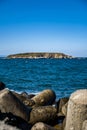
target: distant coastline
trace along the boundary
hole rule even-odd
[[[69,55],[67,55],[63,53],[55,53],[41,52],[36,52],[38,53],[35,52],[33,53],[21,53],[9,55],[8,54],[7,58],[29,58],[30,59],[35,58],[33,59],[42,58],[51,58],[49,59],[53,58],[60,59],[64,59],[69,58],[70,59],[75,58]]]

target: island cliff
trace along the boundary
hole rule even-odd
[[[65,58],[63,59],[69,58],[70,59],[74,57],[67,55],[63,53],[49,53],[43,52],[45,53],[42,52],[40,53],[22,53],[9,55],[8,54],[7,58],[59,58],[60,59]]]

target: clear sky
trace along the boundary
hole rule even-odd
[[[66,54],[73,55],[71,56],[87,57],[87,0],[0,0],[0,55],[5,55],[17,53],[32,52],[62,52]]]

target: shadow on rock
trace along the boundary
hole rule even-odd
[[[4,121],[4,123],[8,125],[15,126],[20,129],[23,130],[30,130],[31,126],[27,123],[28,122],[23,119],[19,117],[14,115],[11,113],[0,113],[0,120],[3,121]]]

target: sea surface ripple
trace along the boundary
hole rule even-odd
[[[0,81],[4,82],[8,88],[14,90],[18,92],[24,92],[24,91],[28,93],[37,93],[45,89],[52,89],[56,92],[57,98],[65,97],[66,96],[70,96],[71,93],[78,89],[87,89],[87,58],[71,59],[12,59],[0,58]]]

